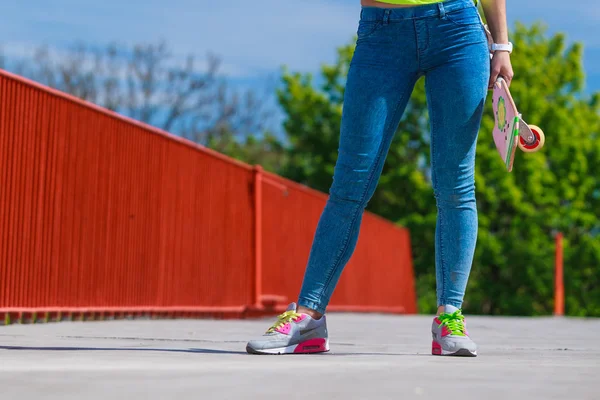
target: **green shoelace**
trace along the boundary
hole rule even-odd
[[[453,313],[443,313],[437,318],[441,321],[440,326],[445,325],[450,332],[451,335],[462,336],[466,336],[465,333],[464,317],[462,314],[461,310],[458,310]]]

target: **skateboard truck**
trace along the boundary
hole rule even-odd
[[[520,125],[520,129],[522,129],[523,131],[520,130],[519,133],[520,137],[523,139],[524,143],[528,145],[532,145],[535,144],[536,139],[533,133],[529,127],[522,118],[520,114],[519,115]]]

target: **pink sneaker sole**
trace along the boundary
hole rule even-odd
[[[328,339],[318,338],[316,339],[311,339],[298,344],[285,347],[264,349],[257,350],[247,346],[246,349],[249,354],[268,354],[272,355],[291,354],[307,354],[329,352],[329,344]]]

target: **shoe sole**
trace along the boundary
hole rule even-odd
[[[464,348],[457,350],[459,351],[453,352],[447,351],[442,348],[440,344],[434,341],[432,344],[432,355],[439,356],[446,356],[469,357],[477,357],[477,351],[472,351]]]
[[[297,354],[311,354],[329,352],[329,343],[328,339],[313,339],[294,345],[284,347],[265,349],[255,349],[248,345],[246,347],[246,353],[258,355],[274,355]]]

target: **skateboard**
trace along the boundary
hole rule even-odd
[[[532,125],[528,125],[522,118],[516,107],[505,80],[500,78],[494,83],[493,94],[493,108],[495,121],[495,125],[493,131],[493,136],[496,147],[501,157],[504,162],[508,172],[512,171],[516,148],[518,147],[524,152],[535,152],[541,149],[545,142],[545,137],[543,132],[538,126]]]

